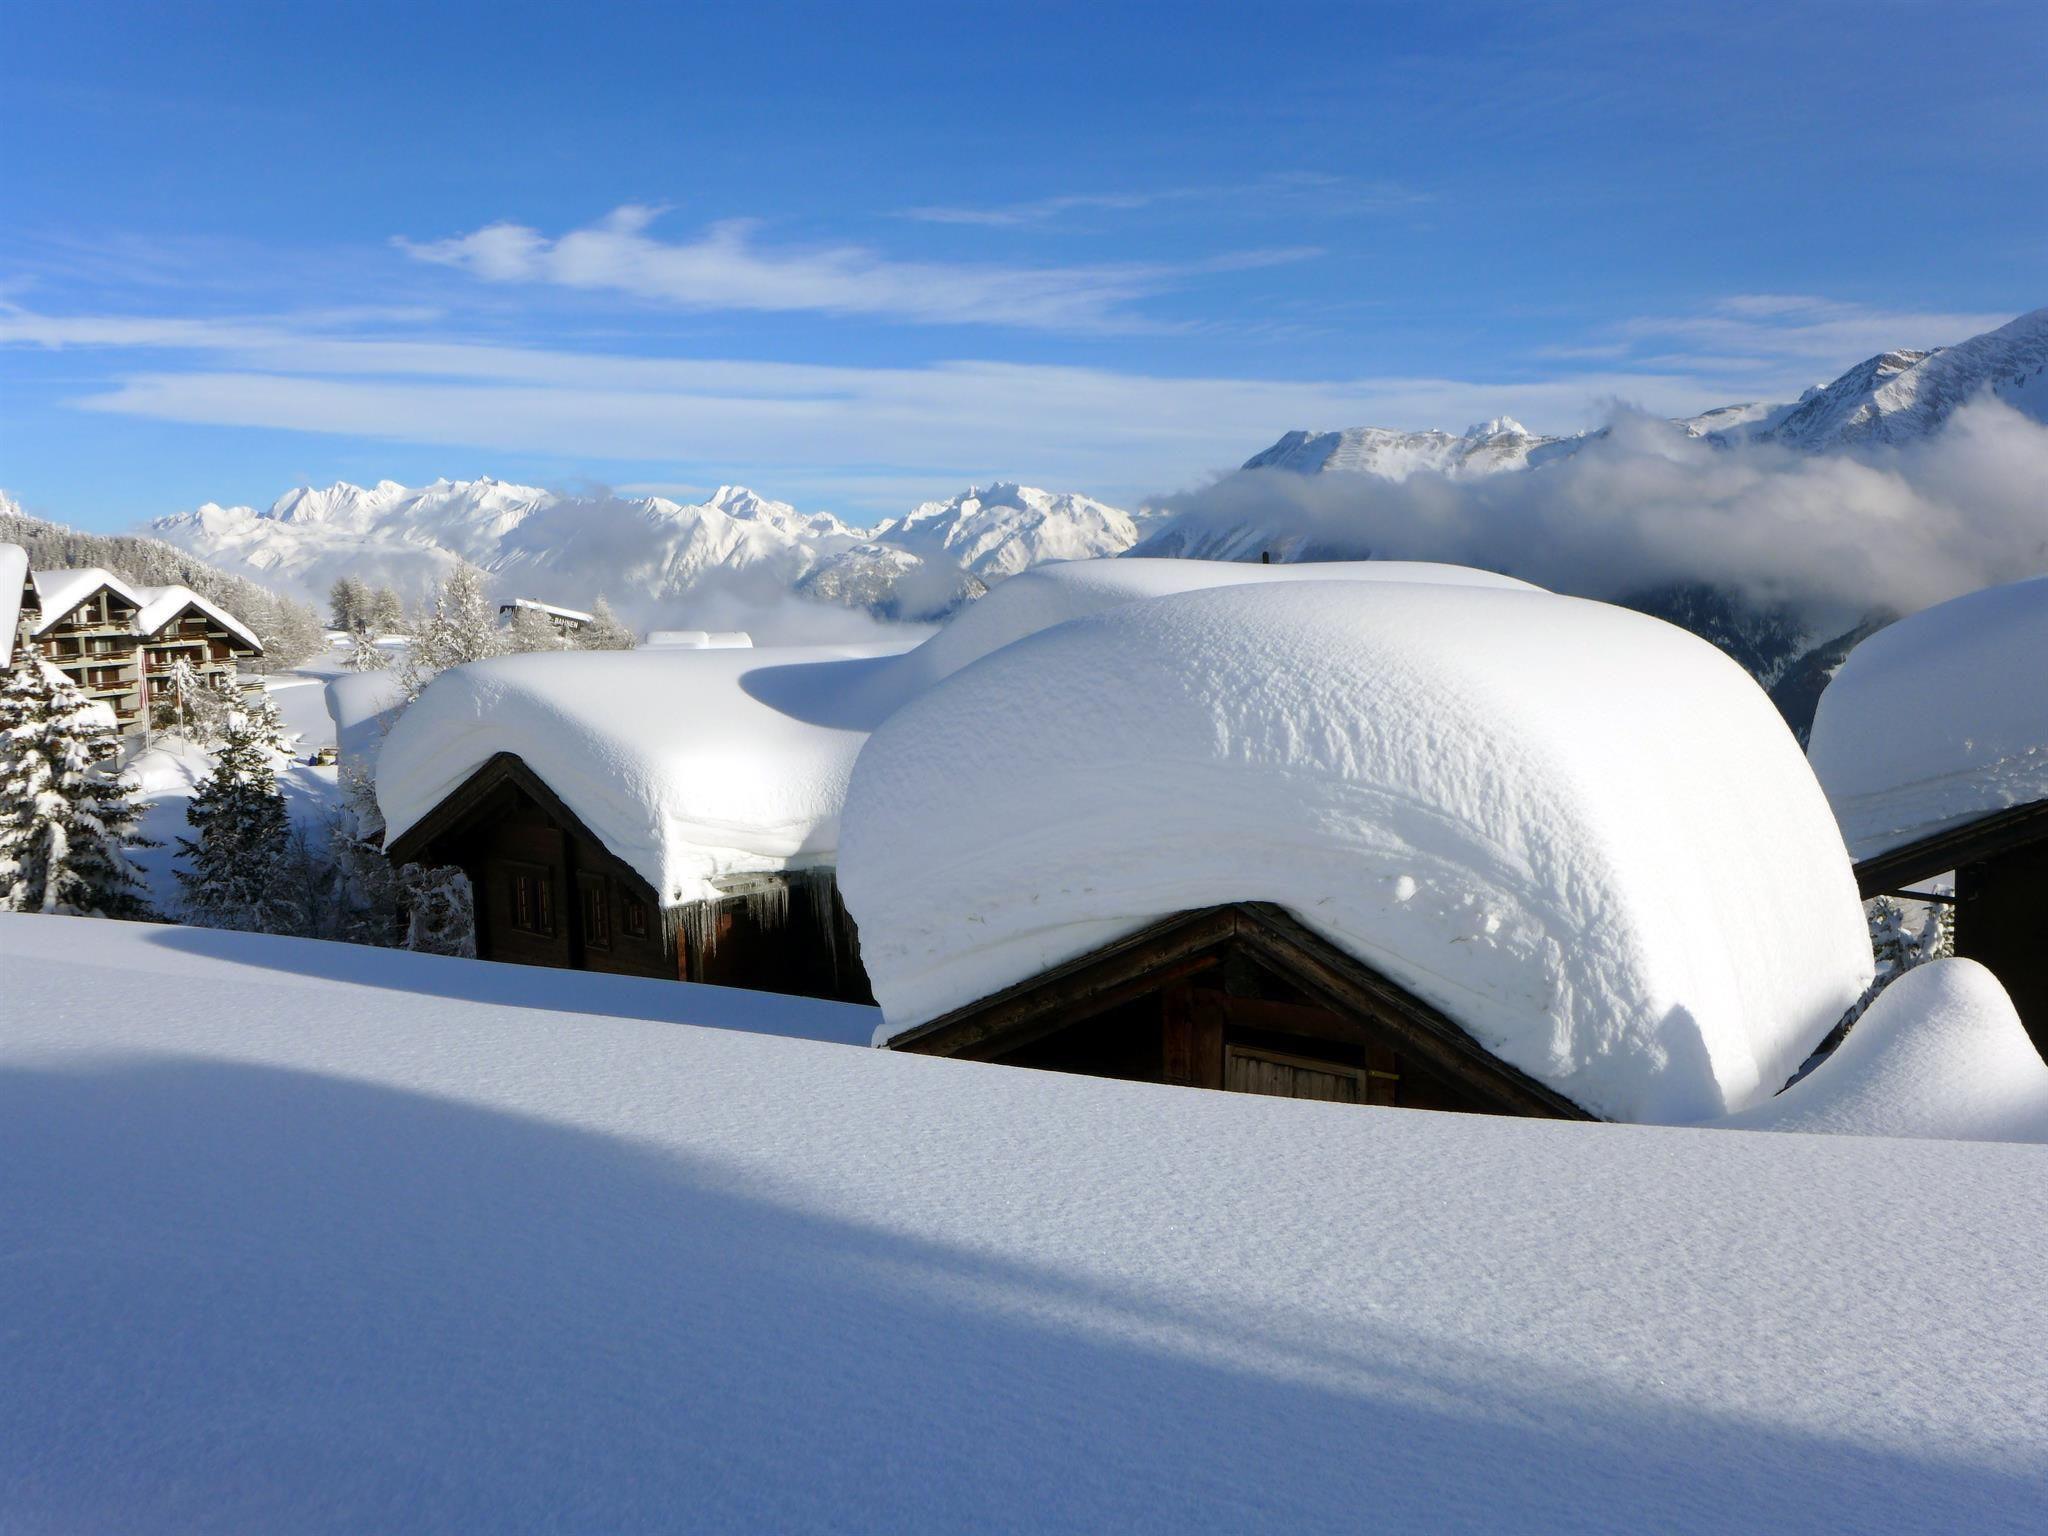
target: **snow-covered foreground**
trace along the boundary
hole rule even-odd
[[[527,1005],[623,998],[606,979],[167,928],[0,917],[0,1493],[9,1529],[439,1529],[2033,1531],[2048,1521],[2048,1148],[1523,1122],[1272,1100],[1061,1076]],[[689,1019],[865,1033],[872,1011],[660,983],[622,983]]]

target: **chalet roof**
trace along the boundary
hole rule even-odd
[[[143,605],[135,621],[137,634],[152,636],[190,607],[196,608],[214,622],[260,654],[263,648],[255,634],[231,614],[192,589],[181,585],[134,588]]]
[[[20,614],[19,610],[29,570],[27,552],[20,546],[9,543],[0,543],[0,665],[5,665],[11,660]]]
[[[671,905],[712,897],[726,877],[832,863],[845,784],[884,695],[870,686],[902,649],[899,645],[528,653],[455,667],[435,678],[386,735],[377,758],[377,797],[392,839],[400,837],[501,752],[519,757],[608,848]]]
[[[1851,854],[1861,863],[1917,845],[1935,846],[1948,834],[2048,799],[2048,578],[2036,578],[1967,594],[1894,623],[1856,646],[1821,696],[1811,734],[1809,757],[1837,815]]]
[[[537,611],[547,615],[583,623],[592,622],[594,616],[590,613],[524,598],[517,598],[500,605],[500,612],[505,613],[520,609]]]
[[[1015,641],[920,693],[877,728],[848,790],[838,872],[890,1038],[1176,913],[1247,901],[1269,901],[1453,1020],[1497,1056],[1594,1113],[1625,1120],[1696,1121],[1737,1110],[1776,1090],[1864,990],[1872,971],[1869,942],[1849,865],[1825,799],[1781,718],[1738,665],[1675,627],[1611,606],[1504,587],[1314,580],[1243,584],[1134,601]]]
[[[41,611],[30,632],[40,634],[62,620],[75,608],[104,586],[141,608],[145,600],[137,589],[112,571],[96,567],[83,568],[33,571],[32,578]]]

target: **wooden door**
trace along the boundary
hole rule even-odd
[[[1228,1090],[1272,1096],[1349,1103],[1367,1102],[1367,1069],[1236,1045],[1227,1047],[1225,1085]]]

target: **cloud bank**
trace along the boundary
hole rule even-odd
[[[1902,448],[1814,456],[1763,443],[1718,449],[1659,420],[1623,413],[1604,437],[1568,459],[1534,470],[1463,479],[1428,474],[1393,483],[1352,475],[1248,471],[1170,500],[1183,532],[1253,556],[1262,545],[1329,558],[1357,555],[1449,561],[1504,571],[1560,591],[1611,600],[1673,582],[1703,581],[1739,592],[1757,604],[1788,603],[1820,624],[1849,624],[1871,610],[1908,612],[1976,588],[2048,571],[2048,428],[1987,397],[1957,411],[1940,434]]]

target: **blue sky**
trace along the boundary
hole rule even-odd
[[[1462,426],[1502,412],[1556,432],[1594,424],[1619,401],[1671,413],[1792,392],[1886,346],[1945,344],[2048,300],[2048,7],[2031,4],[907,6],[241,6],[10,5],[0,157],[0,483],[35,511],[104,529],[207,501],[267,501],[294,483],[471,476],[683,490],[735,480],[804,505],[867,515],[1000,476],[1131,501],[1198,482],[1295,426]]]

